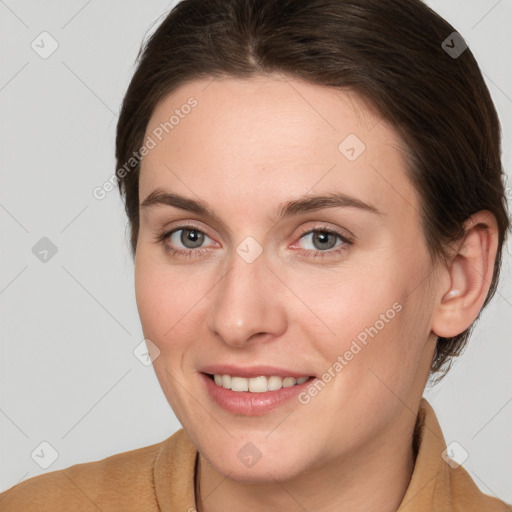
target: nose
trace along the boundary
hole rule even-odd
[[[281,283],[267,266],[267,261],[263,254],[250,263],[245,260],[234,250],[230,260],[229,267],[223,277],[211,293],[211,305],[207,316],[208,328],[225,343],[234,348],[241,348],[256,342],[267,342],[283,333],[286,328],[286,318],[283,301],[279,300],[282,295],[277,288]]]

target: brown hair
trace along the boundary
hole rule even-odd
[[[449,41],[449,48],[464,49],[463,42],[450,24],[418,0],[184,0],[176,5],[142,47],[137,58],[138,65],[124,98],[117,127],[116,152],[118,181],[131,229],[131,251],[135,255],[139,225],[138,181],[141,158],[132,158],[143,144],[146,128],[156,105],[171,92],[188,81],[209,77],[230,76],[240,78],[275,72],[303,79],[315,84],[356,91],[393,125],[405,143],[409,154],[409,175],[419,193],[426,240],[433,259],[446,257],[446,245],[464,234],[463,222],[479,210],[490,210],[496,217],[499,230],[499,243],[492,282],[484,307],[495,293],[500,269],[502,247],[509,225],[502,175],[500,128],[497,114],[477,63],[468,47],[459,55],[450,54],[443,41]],[[454,338],[439,338],[431,370],[442,376],[449,368],[453,357],[460,354],[470,334],[472,326]]]

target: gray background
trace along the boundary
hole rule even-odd
[[[123,208],[115,189],[102,202],[94,198],[91,191],[114,173],[114,140],[117,115],[143,35],[155,29],[154,22],[171,8],[164,0],[138,1],[59,0],[47,1],[0,0],[1,102],[0,132],[1,158],[0,220],[1,224],[0,291],[2,342],[0,346],[0,491],[38,474],[159,442],[180,427],[164,397],[151,367],[145,366],[132,354],[143,338],[137,314],[133,288],[133,264],[129,255]],[[445,381],[425,394],[438,414],[447,442],[457,441],[470,454],[464,465],[483,491],[512,502],[512,437],[511,332],[512,294],[510,242],[505,251],[502,281],[494,301],[483,314],[465,354]],[[510,172],[512,127],[511,0],[432,0],[427,3],[453,24],[466,40],[480,63],[501,118],[504,138],[504,166]],[[45,60],[30,45],[45,30],[58,42],[58,49]],[[31,250],[42,237],[48,237],[58,250],[43,263]],[[44,46],[47,52],[51,42],[47,37]]]

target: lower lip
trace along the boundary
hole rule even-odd
[[[217,385],[212,379],[205,374],[201,373],[201,377],[206,387],[209,396],[222,408],[232,413],[247,416],[256,416],[265,414],[292,400],[311,383],[313,378],[303,383],[288,387],[284,387],[278,390],[258,393],[250,392],[240,392],[229,390]]]

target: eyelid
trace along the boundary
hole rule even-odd
[[[354,235],[350,231],[346,229],[332,227],[326,224],[321,224],[306,228],[300,232],[299,237],[300,238],[309,233],[319,231],[323,231],[336,234],[348,241],[353,242],[355,239]]]
[[[173,233],[179,230],[189,229],[193,229],[198,231],[206,235],[213,240],[213,237],[208,234],[207,230],[194,220],[187,220],[185,221],[176,221],[171,223],[167,223],[162,227],[158,229],[157,239],[168,236]]]

